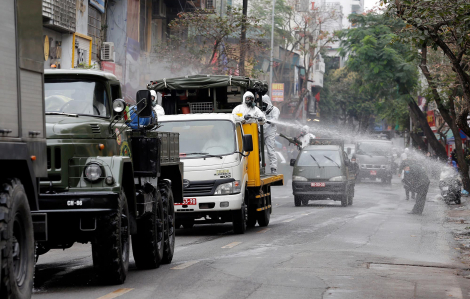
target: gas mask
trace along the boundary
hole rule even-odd
[[[266,111],[268,107],[268,104],[264,102],[262,104],[262,111]]]
[[[255,107],[255,105],[254,98],[250,96],[248,96],[247,98],[246,96],[245,103],[249,108],[251,108]]]

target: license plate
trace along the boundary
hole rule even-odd
[[[311,187],[325,187],[325,183],[311,183]]]
[[[175,205],[197,205],[197,199],[195,198],[184,198],[183,201],[183,203],[175,203]]]
[[[377,175],[377,171],[371,170],[370,173],[370,175]]]

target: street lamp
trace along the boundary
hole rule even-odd
[[[272,13],[272,20],[271,44],[270,63],[270,78],[269,83],[270,81],[269,90],[269,95],[272,101],[272,92],[273,78],[273,74],[274,46],[274,27],[275,5],[276,0],[273,0]]]

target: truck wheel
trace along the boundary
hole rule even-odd
[[[155,193],[155,201],[153,205],[153,213],[148,213],[137,221],[138,233],[132,236],[132,244],[134,260],[137,268],[142,269],[154,269],[159,267],[163,257],[163,244],[164,240],[163,233],[163,229],[164,215],[162,197],[158,189]]]
[[[35,247],[32,222],[29,204],[24,188],[20,181],[16,179],[13,179],[2,182],[0,189],[0,245],[1,250],[0,259],[1,277],[0,298],[31,298],[32,293],[35,258],[34,251]]]
[[[118,209],[106,215],[102,216],[97,219],[97,224],[96,239],[92,244],[92,250],[93,264],[96,271],[100,278],[105,282],[111,284],[123,284],[127,275],[129,263],[130,238],[129,221],[129,213],[127,199],[124,192],[122,190],[118,198]]]
[[[294,200],[295,206],[301,206],[301,198],[299,196],[295,196],[294,194]]]
[[[165,264],[170,264],[173,258],[174,253],[175,241],[175,220],[174,199],[170,185],[166,184],[163,190],[162,195],[163,200],[164,222],[164,249],[162,263]]]
[[[236,234],[244,234],[246,230],[247,223],[246,210],[246,206],[243,202],[241,209],[239,210],[232,211],[233,215],[233,229]]]
[[[247,227],[253,227],[256,225],[257,219],[256,215],[257,211],[256,210],[256,206],[252,205],[250,206],[248,206],[248,212]]]
[[[270,221],[271,209],[266,207],[271,203],[267,200],[265,203],[265,208],[267,209],[257,212],[257,218],[258,224],[260,227],[264,227],[268,226]]]
[[[342,194],[341,201],[341,206],[346,207],[348,205],[349,199],[349,194],[347,193],[343,195]]]

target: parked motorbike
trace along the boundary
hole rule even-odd
[[[442,171],[439,183],[439,187],[441,191],[441,195],[447,205],[455,201],[456,205],[461,203],[461,191],[462,183],[460,178],[458,174],[453,170],[446,169]]]

